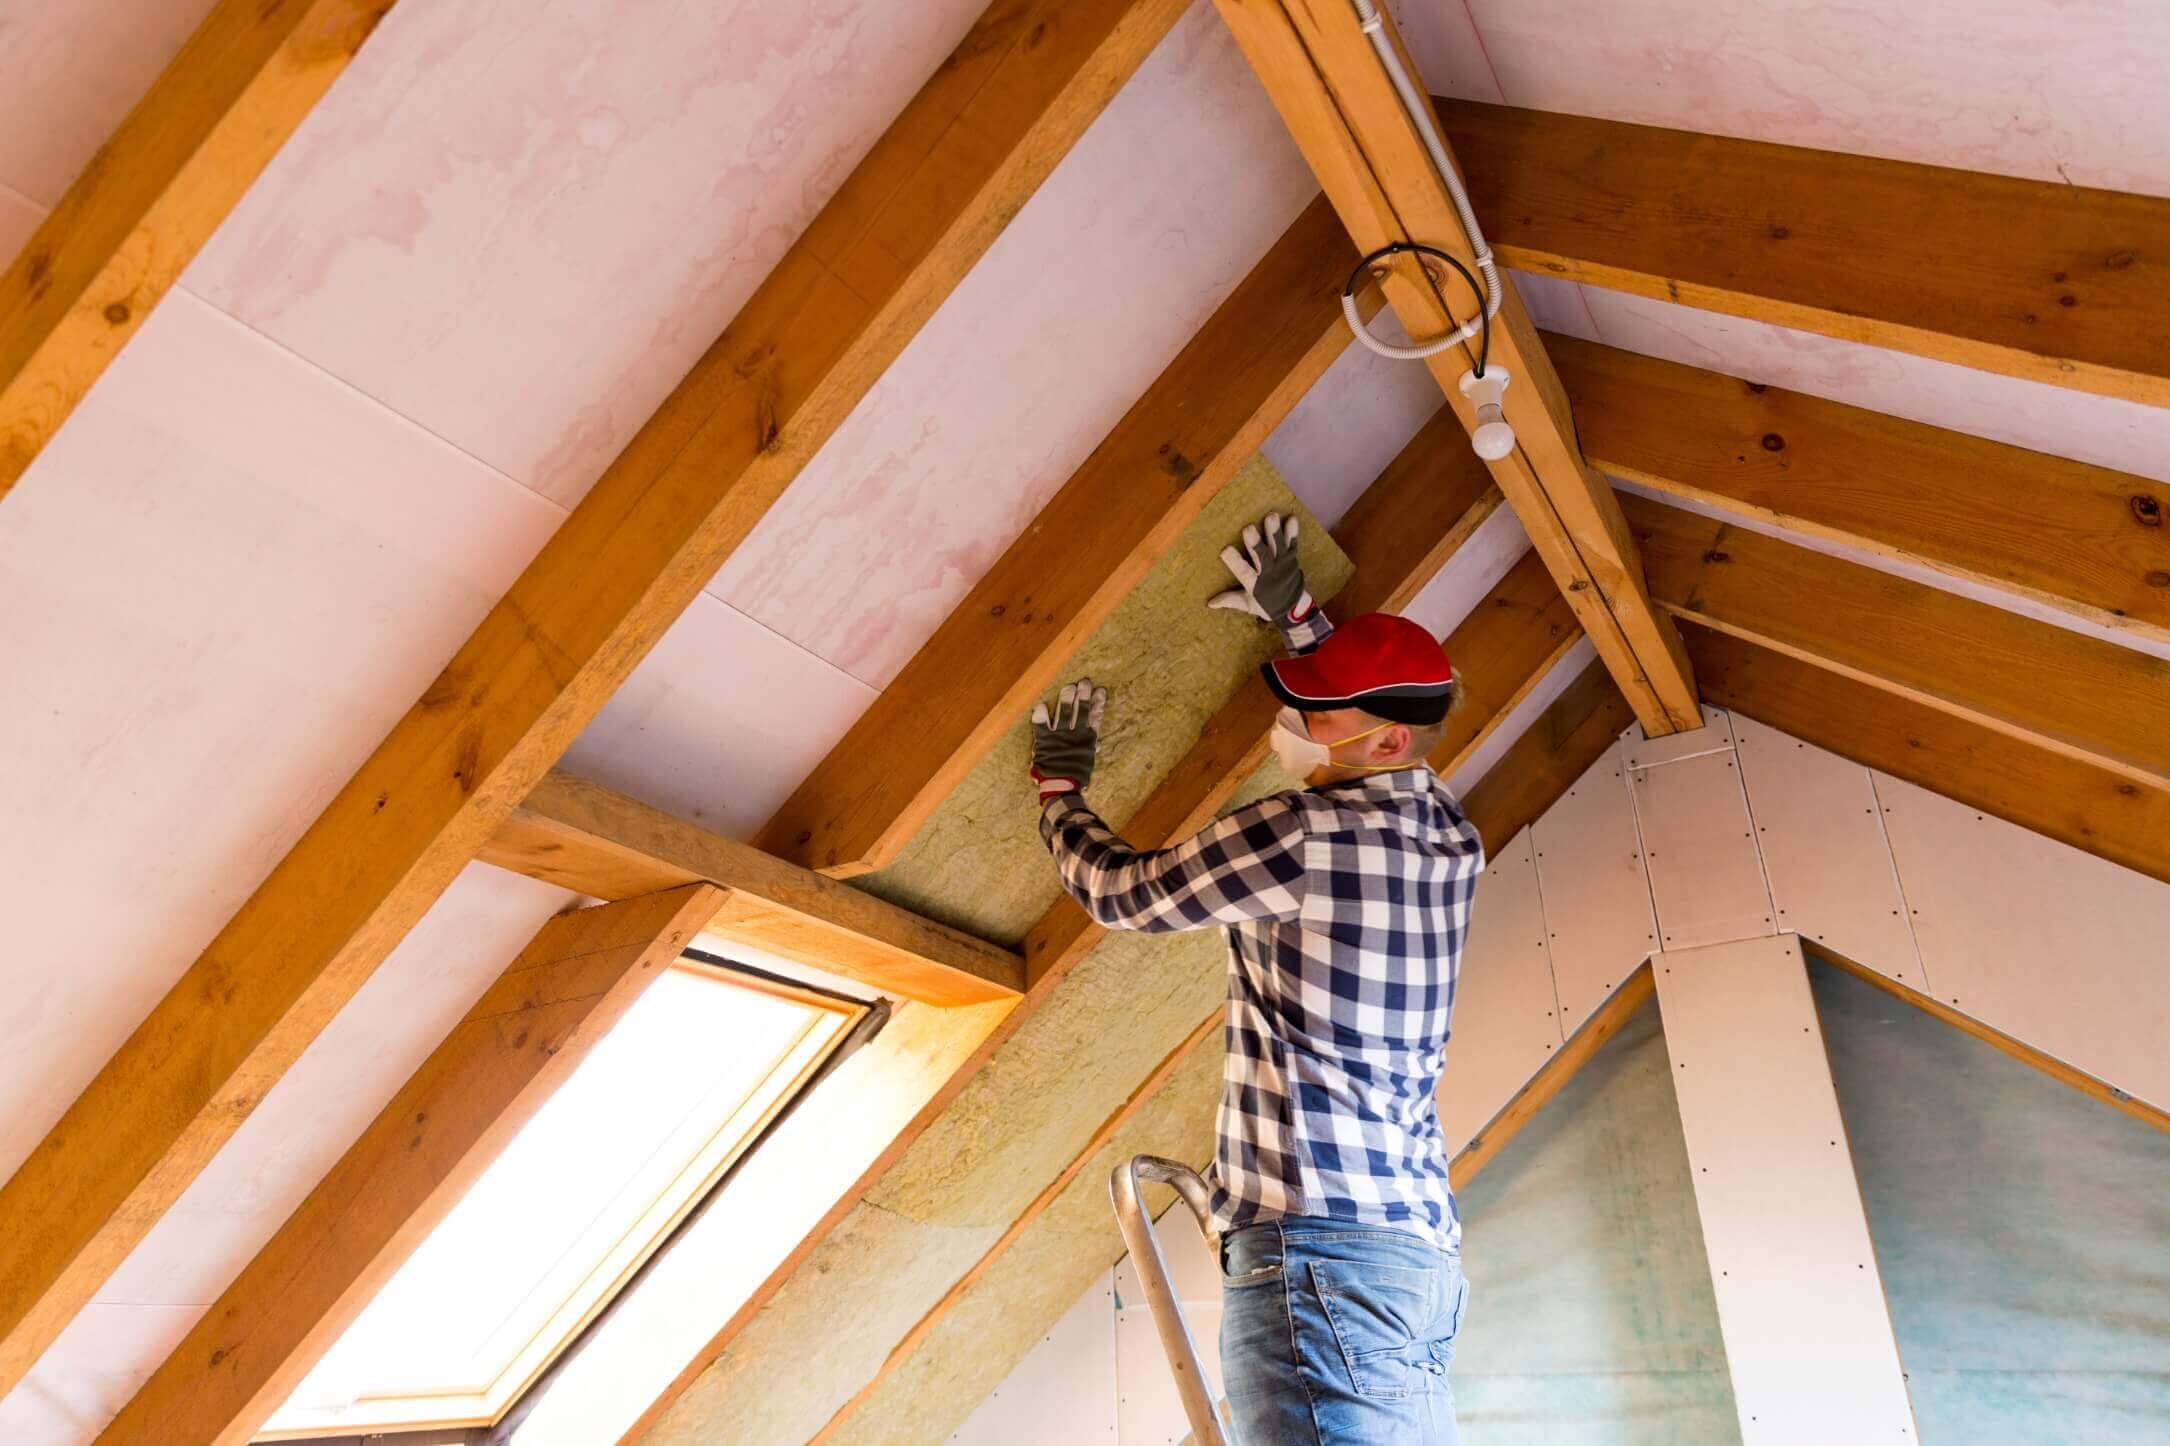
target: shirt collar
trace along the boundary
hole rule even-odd
[[[1413,764],[1408,767],[1350,778],[1315,787],[1308,791],[1321,794],[1355,791],[1381,798],[1431,792],[1443,787],[1437,775],[1427,765]]]

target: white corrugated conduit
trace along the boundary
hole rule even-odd
[[[1471,247],[1476,268],[1483,278],[1481,312],[1450,333],[1427,342],[1403,346],[1382,341],[1366,328],[1356,303],[1356,284],[1366,267],[1382,256],[1413,250],[1445,260],[1476,286],[1466,267],[1436,248],[1398,244],[1366,256],[1344,289],[1341,306],[1354,335],[1370,351],[1393,360],[1424,360],[1481,334],[1483,340],[1476,368],[1461,377],[1460,389],[1477,408],[1477,423],[1472,432],[1473,448],[1485,460],[1500,460],[1514,449],[1514,431],[1503,415],[1502,395],[1510,379],[1505,369],[1488,367],[1489,325],[1503,301],[1496,263],[1474,214],[1465,187],[1446,150],[1428,100],[1416,86],[1384,30],[1384,20],[1373,0],[1350,0],[1387,77],[1426,148],[1438,176],[1448,192]]]

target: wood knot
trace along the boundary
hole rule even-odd
[[[1581,577],[1569,582],[1568,591],[1578,593],[1587,590],[1590,586],[1590,581]]]
[[[1758,395],[1766,394],[1767,384],[1752,382],[1743,383],[1751,394]]]
[[[999,603],[992,606],[989,611],[990,616],[1000,618],[1006,613],[1006,604]]]
[[[103,315],[110,324],[117,326],[126,324],[130,320],[132,311],[125,301],[115,301],[104,308]]]
[[[1765,433],[1760,440],[1760,444],[1765,451],[1776,452],[1783,450],[1785,443],[1783,437],[1776,433]]]
[[[2160,502],[2153,495],[2137,494],[2130,498],[2131,509],[2137,521],[2143,526],[2158,527],[2162,524],[2162,510]]]
[[[1783,225],[1772,226],[1769,232],[1771,239],[1778,240],[1789,239],[1791,234],[1789,228]]]
[[[2136,254],[2128,249],[2122,249],[2110,254],[2103,263],[2107,270],[2122,270],[2131,267],[2136,259]]]
[[[2148,587],[2159,589],[2170,589],[2170,571],[2158,570],[2152,570],[2145,575],[2145,582]]]
[[[2066,293],[2059,296],[2059,306],[2067,308],[2075,307],[2078,303],[2076,295]]]
[[[1706,563],[1719,564],[1729,563],[1731,559],[1729,554],[1719,549],[1714,548],[1703,553],[1703,559]]]
[[[813,835],[812,831],[810,830],[803,830],[796,836],[796,844],[803,846],[811,842]]]

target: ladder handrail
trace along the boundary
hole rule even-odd
[[[1171,1281],[1151,1218],[1145,1212],[1138,1187],[1141,1179],[1172,1185],[1210,1242],[1213,1234],[1208,1189],[1197,1172],[1177,1162],[1150,1155],[1140,1155],[1118,1164],[1111,1173],[1110,1192],[1120,1231],[1142,1281],[1148,1305],[1198,1446],[1234,1446],[1232,1435],[1215,1408],[1201,1361]]]

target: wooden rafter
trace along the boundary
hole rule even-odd
[[[1492,465],[1493,476],[1648,731],[1660,734],[1702,726],[1693,679],[1673,625],[1643,591],[1640,563],[1609,486],[1583,457],[1561,386],[1537,334],[1505,276],[1503,304],[1491,328],[1489,358],[1513,376],[1503,404],[1517,438],[1512,452]],[[1216,0],[1220,10],[1356,244],[1365,254],[1391,243],[1422,242],[1470,260],[1470,249],[1444,185],[1347,0]],[[1473,306],[1466,296],[1452,306],[1432,274],[1403,256],[1381,278],[1387,299],[1410,334],[1420,339],[1445,335]],[[1458,383],[1478,358],[1473,340],[1425,362],[1465,426],[1474,426],[1474,412]],[[1390,21],[1381,19],[1390,42],[1400,45]]]
[[[12,1387],[316,1035],[542,776],[840,422],[1183,10],[1179,0],[999,0],[899,116],[714,344],[615,461],[413,707],[0,1190],[0,1393]]]
[[[1466,447],[1440,454],[1434,432],[1411,443],[1356,502],[1332,535],[1355,566],[1353,578],[1334,602],[1336,611],[1388,610],[1405,605],[1501,503],[1500,495]],[[1105,933],[1065,896],[1028,932],[1025,948],[1029,985],[1022,999],[832,1209],[808,1231],[790,1257],[769,1275],[651,1405],[628,1436],[637,1440],[708,1369],[887,1169],[938,1117]],[[1270,726],[1279,705],[1262,683],[1253,681],[1209,720],[1197,742],[1121,831],[1139,846],[1162,846],[1205,824],[1229,801],[1266,758]]]
[[[901,997],[948,1007],[1013,997],[1023,991],[1023,963],[1016,953],[923,917],[840,882],[563,772],[553,771],[508,817],[477,854],[481,860],[594,897],[617,900],[705,879],[725,889],[707,933],[858,980]]]
[[[2170,786],[2170,661],[1647,499],[1623,498],[1644,553],[1652,595],[1677,615],[2054,751],[2158,789]]]
[[[1726,634],[1692,624],[1684,630],[1710,700],[1809,742],[2059,841],[2170,882],[2170,789],[2143,785],[2130,777]]]
[[[2050,605],[2091,621],[2170,641],[2170,485],[1575,339],[1549,337],[1591,458],[1607,472],[1676,497],[1746,513],[1801,533],[1931,568]]]
[[[1057,672],[1225,484],[1349,341],[1337,296],[1356,255],[1323,198],[1306,209],[810,775],[756,837],[764,849],[837,875],[852,875],[888,864],[952,789],[1056,678]]]
[[[663,893],[586,908],[550,919],[98,1437],[105,1443],[189,1442],[236,1446],[249,1441],[504,1148],[696,935],[721,899],[721,890],[696,883]]]
[[[1514,836],[1544,813],[1597,760],[1635,718],[1601,664],[1592,664],[1581,672],[1486,772],[1463,798],[1464,812],[1478,827],[1488,855],[1496,857]]]
[[[2058,385],[2170,406],[2170,199],[1466,102],[1440,101],[1439,108],[1462,158],[1474,207],[1496,251],[1507,265]]]
[[[396,0],[304,0],[282,5],[253,0],[220,0],[0,276],[0,499],[5,496],[366,40]]]

